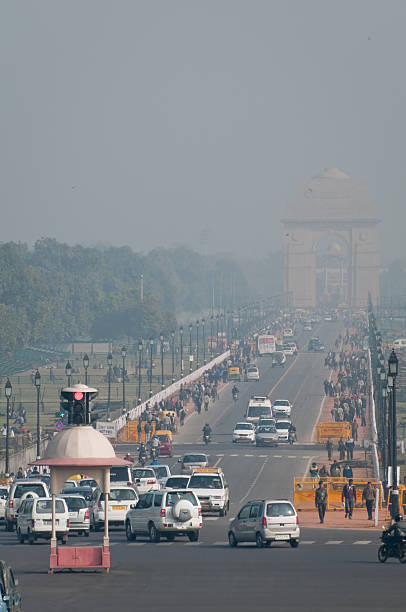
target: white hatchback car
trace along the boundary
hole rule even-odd
[[[283,399],[278,399],[273,401],[272,408],[273,417],[278,418],[287,417],[291,416],[292,409],[292,405],[289,400]]]
[[[161,536],[165,536],[167,540],[173,541],[176,535],[187,535],[190,541],[194,542],[198,540],[199,532],[202,527],[202,510],[198,499],[192,490],[185,489],[173,489],[151,492],[141,496],[136,506],[129,509],[125,522],[126,535],[128,540],[135,540],[138,535],[148,535],[151,542],[156,543],[160,541]]]
[[[245,376],[246,381],[257,381],[257,383],[260,379],[259,370],[257,366],[255,365],[248,365],[247,368]]]
[[[247,422],[241,422],[236,424],[233,431],[232,440],[233,443],[242,442],[249,442],[253,444],[255,443],[255,427],[253,423]]]
[[[134,468],[132,472],[132,476],[134,481],[134,485],[138,495],[145,493],[151,490],[156,490],[160,489],[160,485],[157,476],[152,467],[147,468],[143,468]]]
[[[26,498],[20,505],[17,518],[17,536],[20,542],[23,544],[26,538],[31,545],[39,538],[50,539],[52,531],[52,498],[36,498]],[[69,514],[67,506],[64,499],[57,498],[55,501],[56,519],[56,532],[57,538],[61,540],[63,544],[66,544],[69,530]]]
[[[288,419],[281,419],[276,421],[276,425],[275,426],[278,433],[278,437],[279,441],[288,442],[289,438],[289,430],[291,423],[292,422]]]
[[[109,526],[117,526],[124,527],[125,523],[126,515],[131,505],[138,503],[138,495],[132,487],[122,485],[111,488],[109,496],[108,521]],[[105,495],[97,489],[94,493],[94,497],[91,503],[91,525],[96,532],[103,528],[105,519]]]

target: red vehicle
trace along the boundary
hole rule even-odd
[[[167,456],[172,457],[173,450],[172,447],[172,442],[169,434],[167,433],[162,433],[156,432],[155,435],[159,440],[160,444],[159,451],[159,455],[162,456]]]

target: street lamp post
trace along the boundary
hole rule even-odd
[[[203,352],[203,363],[205,366],[206,362],[206,347],[205,328],[205,318],[202,318],[201,322],[202,324],[202,334]]]
[[[138,404],[141,404],[142,399],[141,396],[141,386],[142,378],[141,369],[142,355],[143,347],[143,343],[142,339],[140,339],[138,345]]]
[[[85,385],[88,385],[88,372],[89,362],[89,358],[87,354],[85,354],[83,358],[83,364],[85,371]]]
[[[193,325],[191,324],[189,324],[189,373],[192,373],[192,365],[193,361],[192,348],[192,333]]]
[[[175,332],[173,329],[171,332],[171,338],[172,342],[171,346],[172,354],[172,385],[175,381],[175,373],[174,375],[175,369]]]
[[[219,352],[219,314],[217,314],[216,317],[216,354],[220,353]]]
[[[162,333],[160,335],[160,342],[161,362],[161,389],[163,390],[165,386],[164,381],[164,354],[163,347],[164,337]]]
[[[126,408],[125,386],[125,379],[126,373],[125,362],[127,351],[126,347],[122,346],[121,352],[122,358],[122,392],[123,412],[124,412]]]
[[[181,326],[179,330],[180,338],[180,365],[181,373],[181,377],[182,379],[184,374],[183,357],[183,326]]]
[[[153,396],[152,395],[152,377],[153,357],[153,348],[154,342],[153,338],[150,338],[149,342],[150,350],[150,378],[149,383],[150,381],[149,392],[149,397]]]
[[[396,379],[398,372],[398,360],[395,352],[393,349],[388,360],[388,386],[391,391],[391,402],[392,424],[392,518],[395,518],[399,511],[399,496],[397,476],[397,426],[396,403]]]
[[[108,390],[107,411],[107,419],[109,419],[110,412],[111,394],[111,373],[112,369],[113,357],[111,353],[108,353],[107,357],[108,371]]]
[[[36,446],[36,454],[38,460],[40,457],[40,412],[39,408],[40,404],[40,395],[41,377],[39,372],[37,368],[34,380],[35,385],[37,394],[36,417],[36,439],[37,437]]]
[[[213,355],[213,327],[214,317],[212,314],[210,317],[210,336],[209,351],[211,358]]]
[[[196,369],[200,368],[199,367],[199,320],[197,320],[196,323]]]
[[[72,386],[71,385],[72,369],[72,367],[69,360],[68,361],[65,367],[65,372],[68,379],[68,387]]]
[[[12,393],[12,386],[8,377],[5,386],[5,393],[7,405],[6,406],[6,449],[5,466],[5,470],[6,474],[9,474],[9,420],[10,404],[10,400]]]
[[[389,452],[387,436],[388,425],[387,420],[387,384],[382,385],[382,401],[383,423],[383,429],[384,449],[384,453],[382,458],[383,468],[383,477],[385,500],[387,496],[387,469],[389,461]]]

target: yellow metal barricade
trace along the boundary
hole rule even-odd
[[[333,442],[337,443],[340,438],[343,438],[344,441],[351,436],[351,427],[350,423],[346,422],[321,422],[316,425],[317,439],[317,443],[324,443],[330,438]]]
[[[327,510],[340,510],[343,508],[342,499],[342,492],[344,485],[348,483],[348,479],[341,477],[322,477],[318,478],[294,478],[294,505],[297,510],[311,510],[315,509],[315,491],[318,486],[320,479],[327,484],[328,501]],[[355,485],[357,493],[357,501],[355,507],[360,508],[366,504],[362,499],[363,490],[369,481],[374,489],[379,488],[379,507],[382,507],[382,485],[380,481],[371,478],[369,479],[353,478],[353,484]],[[406,490],[404,495],[406,503]],[[403,491],[401,498],[403,500]]]
[[[145,421],[141,421],[141,432],[139,437],[138,432],[138,421],[129,421],[120,432],[120,441],[129,443],[146,442],[145,425]],[[151,425],[151,430],[150,437],[152,437],[155,432],[156,424],[153,420],[150,425]]]

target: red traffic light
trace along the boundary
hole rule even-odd
[[[74,393],[74,399],[77,401],[79,401],[83,399],[84,395],[84,393],[80,391],[78,391]]]

